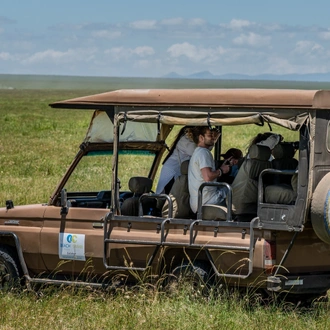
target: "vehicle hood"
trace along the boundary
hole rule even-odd
[[[47,204],[30,204],[32,205],[16,206],[12,207],[14,208],[8,209],[4,207],[0,209],[0,219],[14,219],[12,220],[21,219],[39,219],[43,218],[45,210],[46,210]]]

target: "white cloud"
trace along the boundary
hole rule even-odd
[[[320,38],[326,40],[330,40],[330,31],[326,31],[328,32],[321,32],[320,34]]]
[[[267,73],[274,74],[288,74],[295,73],[296,67],[290,63],[288,59],[277,56],[272,56],[268,59],[269,67],[268,65]]]
[[[246,46],[261,47],[266,46],[270,44],[271,38],[272,37],[266,36],[262,36],[252,32],[251,32],[247,34],[242,34],[234,39],[233,42],[236,45],[241,46],[248,45]]]
[[[255,24],[256,23],[251,22],[247,20],[232,19],[229,24],[222,24],[220,25],[230,29],[235,30],[240,30],[244,28],[249,27]]]
[[[221,55],[225,53],[225,50],[221,47],[213,48],[209,48],[197,47],[194,45],[186,42],[179,44],[175,44],[169,47],[167,51],[172,58],[178,58],[182,56],[187,58],[194,62],[198,62],[205,61],[210,63],[216,61],[219,57]]]
[[[310,41],[298,41],[296,44],[294,51],[295,53],[305,55],[313,53],[321,52],[323,51],[323,47],[317,43]]]
[[[164,19],[160,21],[161,24],[167,26],[174,26],[183,24],[184,21],[183,18],[179,17],[178,18]]]
[[[113,48],[105,50],[104,52],[106,55],[110,55],[114,60],[120,60],[126,58],[128,58],[130,55],[130,53],[128,49],[124,47],[113,47]]]
[[[106,39],[114,39],[118,38],[122,36],[122,33],[119,31],[113,31],[103,30],[99,30],[97,31],[93,31],[91,34],[92,37]]]
[[[141,47],[137,47],[131,51],[132,53],[137,55],[141,57],[150,56],[155,54],[155,52],[153,48],[148,46],[139,46]]]
[[[133,56],[144,57],[151,56],[155,54],[155,52],[153,48],[148,46],[140,46],[135,48],[134,49],[125,47],[114,47],[107,50],[106,49],[104,53],[111,56],[113,60],[118,61],[125,59],[131,58]]]
[[[38,64],[41,62],[65,63],[80,61],[88,61],[92,59],[96,50],[88,49],[70,49],[66,51],[58,51],[51,49],[49,49],[44,51],[36,53],[28,57],[21,62],[24,64]]]
[[[202,26],[206,24],[205,20],[199,18],[196,18],[188,20],[188,25],[193,26]]]
[[[140,21],[136,21],[132,22],[129,24],[131,28],[141,30],[151,30],[156,28],[156,25],[157,21],[155,20],[138,20]]]

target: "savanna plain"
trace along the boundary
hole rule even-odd
[[[316,302],[309,308],[286,302],[262,304],[255,289],[251,288],[240,294],[211,288],[207,296],[187,285],[178,286],[175,290],[163,290],[159,284],[151,284],[137,274],[138,284],[134,286],[124,286],[111,290],[94,290],[90,288],[58,287],[39,287],[32,291],[25,289],[4,291],[0,292],[0,329],[196,329],[330,329],[330,306],[328,302]],[[49,197],[76,153],[87,129],[92,112],[77,110],[54,110],[48,106],[51,102],[122,88],[164,88],[171,87],[171,81],[133,81],[128,78],[110,82],[93,80],[81,83],[82,77],[75,82],[61,81],[54,87],[51,77],[42,82],[29,78],[27,82],[21,77],[4,77],[0,75],[0,111],[0,205],[4,206],[6,200],[11,199],[16,204],[47,203]],[[244,150],[248,138],[255,133],[244,127],[236,130],[227,141],[224,134],[224,146],[234,145]],[[215,82],[196,82],[175,80],[175,88],[193,88],[218,87]],[[307,85],[295,88],[306,88],[312,85]],[[227,82],[227,87],[231,87],[232,82]]]

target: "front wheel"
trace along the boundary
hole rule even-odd
[[[19,281],[19,273],[17,264],[13,258],[7,251],[1,250],[0,251],[0,290],[7,290],[12,288],[18,285]]]

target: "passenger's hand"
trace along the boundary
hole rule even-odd
[[[230,170],[230,160],[228,159],[226,159],[220,168],[223,173],[225,174],[229,172]]]
[[[212,132],[213,138],[215,141],[216,143],[221,134],[219,130],[217,129],[212,129],[211,134]]]
[[[231,158],[226,159],[223,163],[223,164],[232,166],[233,165],[232,162],[233,160],[233,156],[229,157]]]

